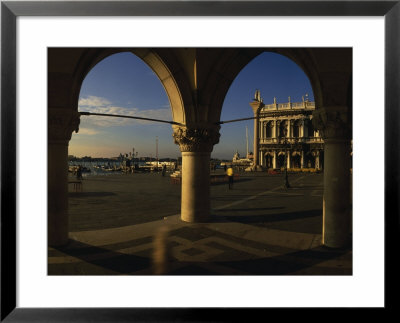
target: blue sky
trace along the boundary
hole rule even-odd
[[[111,56],[98,63],[87,75],[82,85],[79,101],[79,111],[84,111],[138,116],[166,120],[172,120],[168,98],[159,80],[152,70],[136,56],[130,53],[120,53]],[[140,157],[149,156],[156,157],[156,136],[158,139],[158,158],[170,157],[175,158],[180,156],[179,147],[173,143],[172,129],[169,124],[142,121],[129,119],[88,116],[82,116],[79,133],[73,133],[69,146],[69,154],[77,156],[114,157],[122,153],[129,153],[134,148]],[[310,83],[306,75],[293,61],[279,54],[265,52],[254,59],[241,71],[229,89],[223,105],[221,117],[222,121],[249,117],[253,115],[249,102],[253,99],[255,90],[259,89],[265,104],[272,103],[275,96],[278,102],[287,102],[290,95],[292,102],[301,101],[304,94],[308,93],[310,101],[314,99]],[[221,125],[221,135],[219,144],[215,145],[211,157],[230,160],[237,149],[242,156],[246,154],[246,126],[248,127],[249,141],[249,150],[252,151],[253,133],[253,120]]]

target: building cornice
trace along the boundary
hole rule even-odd
[[[285,110],[280,110],[268,111],[262,110],[260,113],[260,118],[267,118],[286,117],[300,115],[304,115],[308,116],[312,115],[312,114],[314,110],[304,110],[306,109],[298,110],[292,110],[289,109]]]

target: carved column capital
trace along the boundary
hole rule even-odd
[[[351,128],[348,122],[348,111],[347,107],[343,106],[329,106],[331,107],[326,107],[315,110],[313,113],[312,123],[315,129],[319,130],[323,139],[325,140],[334,139],[347,139],[351,138]]]
[[[181,127],[175,126],[173,136],[175,144],[179,145],[181,152],[212,152],[213,146],[219,142],[220,133],[219,132],[220,126],[211,127],[207,128],[193,128]]]
[[[253,111],[255,117],[258,117],[259,115],[260,110],[266,105],[262,102],[258,101],[253,101],[249,103]]]
[[[80,118],[80,114],[76,111],[70,109],[62,108],[48,108],[48,139],[49,143],[61,143],[68,142],[71,138],[73,131],[78,132],[79,130]]]

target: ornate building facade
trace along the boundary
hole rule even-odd
[[[310,168],[320,170],[323,168],[324,148],[324,142],[318,130],[313,127],[312,120],[312,115],[315,108],[315,103],[303,98],[303,102],[291,102],[289,97],[288,103],[276,103],[276,97],[272,104],[265,105],[262,100],[259,92],[257,89],[254,99],[250,104],[255,114],[254,125],[254,151],[258,157],[254,166],[259,169],[281,168],[285,167],[285,159],[288,168],[298,168],[296,169]]]

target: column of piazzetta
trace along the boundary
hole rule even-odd
[[[48,243],[52,246],[58,246],[65,245],[68,241],[68,149],[68,145],[73,131],[79,132],[80,114],[77,112],[67,108],[53,108],[49,107],[48,112]]]
[[[255,171],[256,170],[261,169],[260,167],[259,148],[259,122],[260,110],[265,106],[261,99],[259,91],[256,91],[256,94],[254,99],[250,104],[251,107],[253,111],[255,119],[254,120],[254,150],[253,154],[254,162],[253,166]]]
[[[324,187],[323,210],[323,244],[329,247],[337,248],[346,246],[350,239],[351,217],[352,213],[350,199],[350,151],[351,129],[348,122],[348,109],[344,106],[331,106],[314,110],[312,119],[314,127],[319,130],[324,142]]]
[[[214,125],[207,125],[199,127],[190,128],[179,126],[173,126],[174,130],[173,134],[174,142],[179,145],[182,155],[182,171],[181,206],[181,219],[186,222],[203,222],[208,220],[210,216],[210,156],[214,145],[219,142],[220,132],[219,134],[220,126]]]

